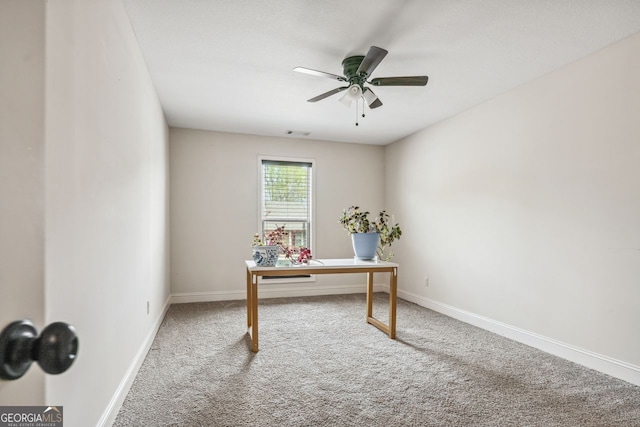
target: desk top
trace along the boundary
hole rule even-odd
[[[330,269],[338,268],[341,269],[350,269],[348,268],[359,269],[365,268],[372,269],[387,269],[400,266],[396,263],[381,261],[367,261],[354,258],[350,258],[346,259],[314,259],[310,260],[309,264],[305,264],[286,266],[265,267],[257,266],[253,260],[246,260],[245,263],[248,269],[252,271],[264,271],[277,270],[281,271],[286,270],[297,270],[302,271],[307,270]]]

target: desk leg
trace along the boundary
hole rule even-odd
[[[251,288],[252,322],[251,347],[252,352],[258,352],[258,297],[257,293],[258,275],[253,275],[251,282]]]
[[[372,316],[372,279],[373,273],[369,273],[367,289],[367,322],[375,326],[388,335],[390,339],[396,339],[396,317],[397,295],[397,268],[395,268],[389,273],[390,277],[389,282],[390,286],[389,291],[389,315],[388,326]]]
[[[247,267],[246,278],[246,287],[247,309],[247,328],[250,328],[252,325],[252,291],[251,287],[252,277],[251,273]]]
[[[397,267],[390,274],[390,282],[389,305],[389,336],[392,340],[396,338],[396,317],[397,295]]]
[[[367,275],[367,289],[366,294],[367,314],[367,318],[373,317],[373,272],[368,272]]]

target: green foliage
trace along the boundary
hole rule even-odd
[[[307,181],[308,177],[306,169],[297,166],[277,165],[269,165],[265,170],[264,174],[265,188],[267,191],[265,198],[271,201],[288,202],[297,202],[307,199],[307,187],[300,184]]]
[[[368,218],[369,212],[367,211],[361,212],[358,206],[352,206],[347,209],[343,210],[343,214],[339,220],[343,227],[349,234],[356,233],[376,232],[372,229]]]
[[[392,225],[389,221],[390,217],[385,211],[381,211],[375,221],[375,229],[380,233],[380,241],[377,250],[378,258],[384,261],[390,260],[394,255],[390,248],[393,242],[400,239],[402,232],[398,223]],[[389,252],[385,255],[386,248],[389,248]]]

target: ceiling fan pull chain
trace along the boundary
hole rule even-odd
[[[355,125],[358,126],[359,126],[358,119],[358,102],[356,99],[356,121]]]

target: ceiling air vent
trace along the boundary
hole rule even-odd
[[[310,132],[301,131],[287,130],[285,133],[285,134],[293,136],[309,136],[310,134]]]

